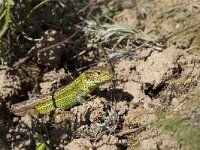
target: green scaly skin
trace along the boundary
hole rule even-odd
[[[44,98],[38,99],[32,99],[12,105],[11,107],[11,111],[16,115],[20,116],[24,116],[28,110],[32,110],[32,109],[36,110],[39,114],[45,114],[57,108],[66,109],[70,108],[79,103],[83,102],[85,97],[93,91],[98,87],[108,81],[112,79],[113,75],[113,73],[109,70],[103,67],[94,67],[84,72],[74,81],[63,89],[59,90],[52,95],[50,95]]]

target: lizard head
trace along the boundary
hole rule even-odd
[[[94,67],[84,72],[86,78],[88,82],[88,84],[96,86],[100,85],[106,82],[107,81],[111,80],[113,77],[113,72],[110,70],[104,67],[100,67],[96,66],[97,67]]]

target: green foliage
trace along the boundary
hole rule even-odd
[[[5,22],[0,32],[0,39],[2,37],[8,28],[10,19],[10,0],[7,0],[7,2],[6,13],[4,13],[1,15],[3,18],[4,14],[5,14]]]
[[[1,21],[4,17],[5,18],[4,20],[4,24],[0,30],[0,62],[1,64],[5,64],[6,61],[7,63],[5,55],[5,49],[1,39],[2,37],[5,33],[9,26],[10,18],[10,14],[11,4],[14,4],[14,2],[10,0],[7,0],[7,4],[5,3],[2,2],[4,1],[1,1],[0,6],[0,19]]]
[[[49,150],[49,149],[45,143],[45,139],[44,141],[45,138],[40,134],[34,134],[33,137],[41,142],[40,143],[38,146],[37,146],[35,150]]]
[[[183,145],[190,148],[191,149],[198,149],[200,146],[200,128],[190,124],[189,122],[183,120],[180,116],[175,116],[177,117],[165,118],[158,118],[160,119],[156,122],[156,126],[166,132],[169,133],[179,140]]]
[[[112,24],[105,24],[101,25],[96,22],[92,21],[88,21],[87,23],[88,23],[87,27],[85,29],[86,36],[90,37],[92,40],[92,46],[98,49],[105,49],[108,55],[109,59],[111,59],[114,57],[121,57],[128,56],[133,54],[135,49],[138,49],[142,47],[149,42],[153,40],[139,28],[135,28],[130,26],[116,23]]]
[[[38,145],[35,150],[47,150],[46,147],[45,143],[42,143]]]
[[[50,0],[45,0],[38,4],[34,7],[32,9],[30,8],[31,4],[30,5],[31,1],[29,0],[24,0],[20,3],[19,4],[20,7],[18,9],[18,5],[16,8],[14,1],[12,0],[8,0],[6,1],[0,1],[0,64],[5,64],[9,61],[5,54],[6,54],[6,51],[12,51],[9,44],[10,43],[13,45],[17,45],[21,43],[17,43],[19,41],[15,41],[16,43],[13,43],[13,42],[9,40],[13,38],[9,37],[12,35],[12,37],[17,38],[18,34],[19,34],[25,38],[26,40],[33,41],[38,41],[42,39],[35,39],[31,37],[29,37],[23,28],[27,23],[27,21],[35,10],[39,8],[44,4]],[[21,11],[25,11],[25,15],[24,18],[20,18],[20,23],[16,22],[16,20],[15,15],[18,14],[18,16],[22,16],[22,15]],[[23,45],[19,46],[21,47],[22,46],[23,48]],[[26,7],[22,7],[22,5],[24,6]],[[21,9],[23,8],[24,10]]]

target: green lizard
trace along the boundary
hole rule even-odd
[[[64,88],[59,90],[52,95],[50,95],[46,97],[38,99],[31,99],[26,101],[11,105],[11,111],[16,115],[20,116],[24,116],[27,111],[30,110],[35,110],[40,114],[45,114],[57,108],[66,109],[70,108],[79,103],[83,102],[85,97],[99,86],[106,82],[107,81],[111,80],[113,76],[113,73],[109,70],[103,67],[94,67],[84,72],[74,81],[70,84]]]

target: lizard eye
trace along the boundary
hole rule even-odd
[[[99,71],[98,70],[97,75],[101,75],[101,72]]]

